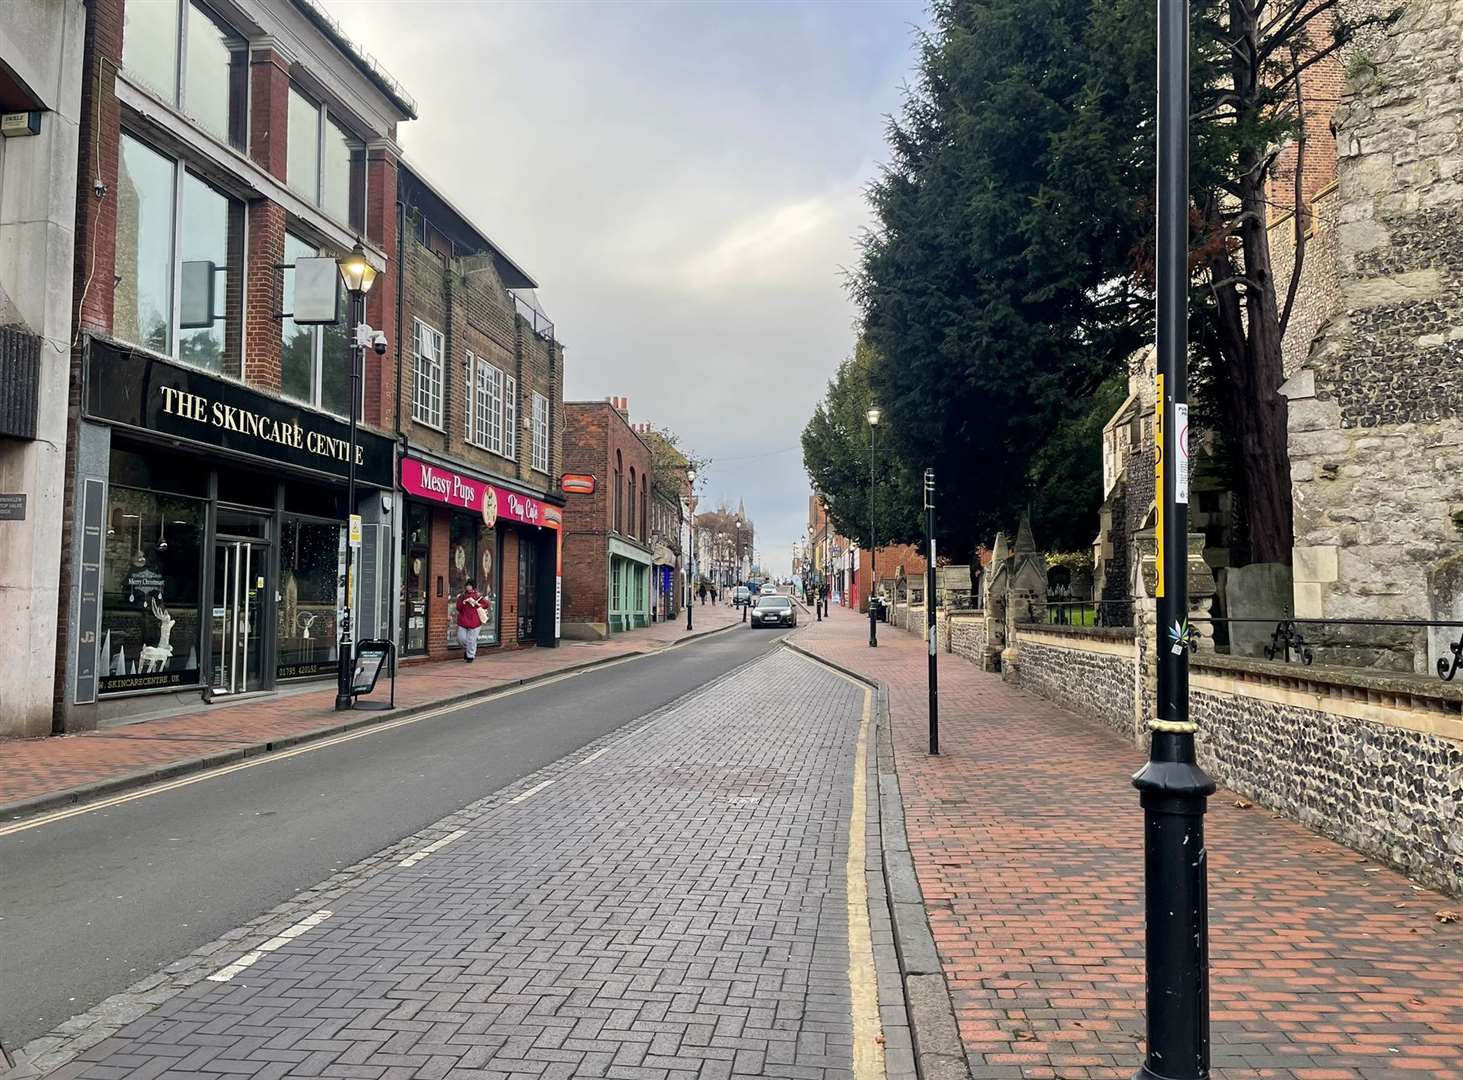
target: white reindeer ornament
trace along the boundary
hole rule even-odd
[[[149,596],[147,603],[148,609],[159,622],[160,628],[158,643],[153,646],[144,646],[139,655],[139,672],[150,673],[162,672],[170,660],[173,651],[170,642],[170,636],[175,620],[156,596]]]

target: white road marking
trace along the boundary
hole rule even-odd
[[[232,963],[207,977],[208,981],[219,982],[227,982],[256,963],[266,954],[274,951],[322,923],[333,915],[333,911],[321,910],[315,912],[289,927]]]
[[[540,791],[554,783],[554,780],[546,780],[526,790],[507,801],[511,805],[521,803]]]
[[[604,747],[588,756],[578,763],[575,767],[579,767],[586,765],[595,760],[609,751],[610,747]]]
[[[400,867],[410,867],[415,865],[437,851],[466,835],[466,830],[459,829],[452,832],[398,862]]]

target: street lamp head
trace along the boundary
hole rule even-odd
[[[345,289],[353,296],[363,296],[370,291],[377,273],[367,257],[359,239],[351,252],[337,261],[340,275]]]
[[[687,468],[687,476],[688,482],[694,484],[697,477],[697,472],[695,468]]]
[[[882,415],[882,410],[877,405],[869,406],[866,414],[868,422],[870,426],[877,426],[880,422]]]

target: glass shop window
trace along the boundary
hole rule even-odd
[[[280,545],[280,598],[277,611],[278,659],[277,678],[284,679],[314,676],[335,671],[338,652],[337,613],[343,605],[341,586],[344,574],[344,529],[338,524],[288,516],[284,519]]]
[[[200,591],[206,502],[111,484],[110,488],[105,546],[99,656],[100,692],[108,693],[193,686],[200,682]]]

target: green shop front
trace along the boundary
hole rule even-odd
[[[356,439],[357,506],[364,523],[350,583],[345,574],[349,426],[338,417],[160,357],[96,338],[88,340],[74,495],[71,595],[73,633],[67,655],[67,700],[57,728],[73,731],[157,712],[173,705],[268,693],[293,682],[333,678],[347,587],[353,591],[359,639],[389,636],[393,569],[394,441],[361,427]]]
[[[609,631],[613,633],[648,626],[651,621],[651,610],[654,574],[654,560],[652,552],[644,546],[613,535],[609,540]]]

